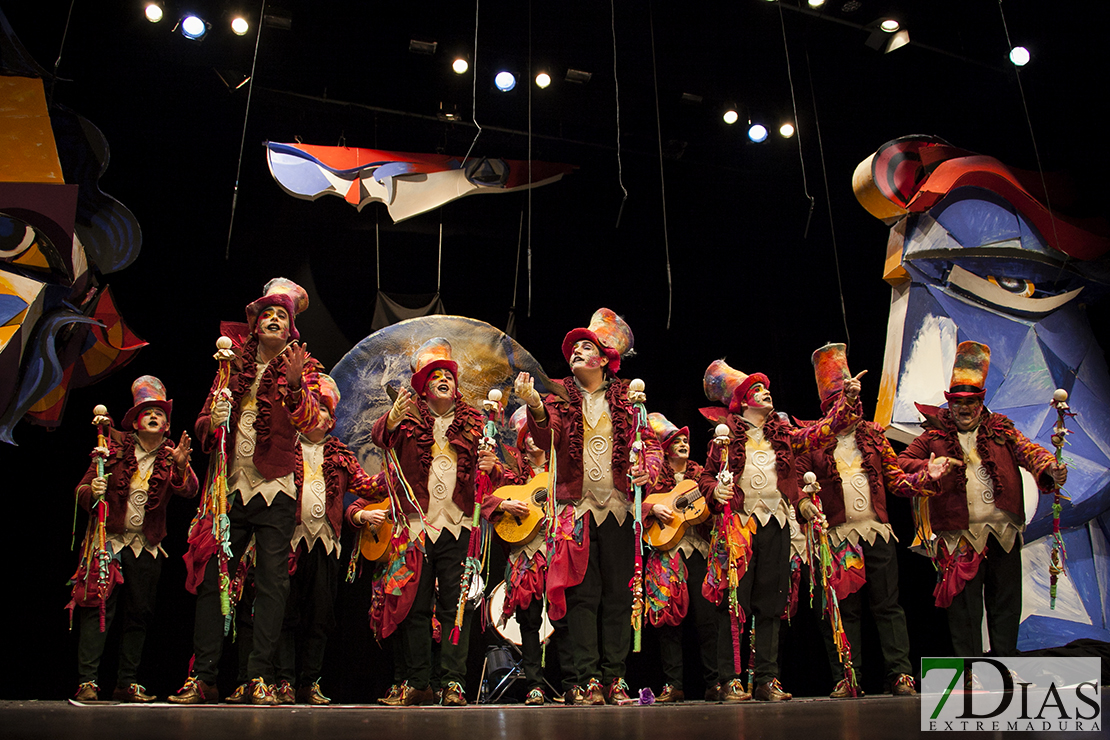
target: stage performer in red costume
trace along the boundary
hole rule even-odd
[[[624,668],[631,641],[632,594],[628,585],[633,574],[636,548],[632,511],[633,485],[650,486],[658,477],[662,464],[662,451],[649,425],[642,429],[643,445],[635,467],[631,461],[638,416],[628,396],[628,383],[616,377],[622,357],[633,349],[633,334],[625,321],[604,307],[593,314],[588,328],[573,329],[563,340],[562,350],[573,375],[557,383],[559,392],[541,399],[528,373],[518,375],[514,390],[528,406],[528,425],[538,447],[555,450],[556,482],[556,519],[547,582],[549,616],[555,623],[565,620],[566,637],[563,687],[567,704],[617,704],[630,702]]]
[[[72,600],[66,608],[76,610],[79,628],[78,669],[80,683],[75,699],[80,702],[98,700],[97,674],[107,635],[122,598],[122,631],[117,678],[112,697],[116,701],[142,703],[155,701],[137,681],[148,623],[153,615],[159,577],[165,552],[160,543],[166,535],[166,511],[171,495],[194,498],[199,484],[190,464],[191,440],[184,431],[176,447],[169,437],[172,404],[160,379],[145,374],[132,383],[133,405],[121,422],[122,431],[109,430],[107,450],[98,450],[105,458],[104,475],[100,476],[95,458],[76,489],[78,503],[90,513],[101,500],[108,506],[104,529],[105,551],[111,555],[106,592],[98,595],[97,574],[83,567],[74,575]],[[105,417],[97,417],[107,425],[111,421]]]
[[[527,685],[526,705],[543,705],[546,699],[543,657],[540,633],[543,623],[543,607],[547,567],[546,526],[542,526],[529,542],[509,548],[505,576],[506,591],[501,615],[490,615],[495,619],[507,620],[515,617],[520,630],[522,663]],[[523,484],[548,470],[547,453],[536,445],[526,425],[526,407],[520,406],[510,419],[510,427],[517,431],[516,446],[508,449],[515,459],[517,471],[512,475],[513,483]],[[490,520],[496,522],[504,514],[526,516],[530,509],[525,502],[492,496],[492,503],[497,506]]]
[[[220,328],[235,343],[227,389],[220,392],[218,376],[194,427],[202,449],[212,455],[210,468],[217,464],[217,429],[227,428],[227,479],[230,557],[227,570],[233,574],[253,534],[256,555],[253,642],[246,673],[251,677],[250,704],[275,705],[272,687],[276,677],[276,654],[289,587],[288,565],[290,541],[296,524],[297,496],[295,481],[298,432],[306,433],[319,426],[319,365],[296,340],[300,338],[293,319],[308,306],[308,295],[297,283],[279,277],[266,284],[263,296],[246,307],[247,325],[226,323]],[[190,534],[187,587],[197,592],[193,666],[190,676],[171,703],[196,704],[218,701],[216,682],[227,620],[221,609],[220,561],[211,521],[198,518]]]
[[[483,415],[463,400],[457,386],[458,364],[452,359],[450,342],[441,337],[429,339],[413,354],[411,389],[401,388],[389,413],[376,421],[371,434],[375,443],[395,457],[404,479],[395,499],[400,508],[402,533],[394,532],[394,555],[376,587],[370,620],[381,640],[398,630],[399,643],[395,643],[394,657],[402,666],[395,674],[404,678],[394,703],[406,706],[431,704],[434,696],[432,684],[432,609],[443,628],[440,657],[443,706],[466,706],[465,690],[470,614],[464,615],[457,645],[446,634],[456,620],[480,474],[489,476],[490,487],[500,486],[503,469],[493,452],[479,448],[484,426]],[[361,499],[347,508],[350,521],[358,527],[381,516],[362,511],[369,501]]]
[[[328,636],[335,623],[334,609],[341,559],[340,537],[343,521],[345,494],[349,491],[367,499],[384,494],[384,475],[371,477],[365,472],[352,452],[339,439],[329,434],[334,425],[341,393],[330,375],[320,374],[320,422],[313,430],[300,434],[295,475],[298,503],[296,526],[293,532],[290,589],[278,653],[278,684],[274,692],[279,704],[327,705],[331,702],[320,690],[319,683]]]
[[[857,682],[861,684],[862,648],[861,618],[864,586],[878,633],[886,671],[886,681],[894,695],[912,695],[916,693],[909,654],[909,642],[905,614],[899,603],[897,551],[887,512],[887,494],[909,497],[937,492],[930,484],[947,471],[947,460],[943,458],[913,475],[908,475],[898,466],[896,456],[880,425],[862,420],[836,437],[832,443],[799,455],[797,465],[799,473],[814,472],[820,487],[821,513],[811,500],[803,497],[797,509],[810,522],[823,513],[833,557],[834,586],[845,633],[849,641]],[[850,377],[844,344],[827,344],[812,354],[822,412],[827,412]],[[839,659],[829,622],[820,620],[835,685],[830,698],[848,698],[854,696]]]
[[[768,377],[762,373],[744,375],[718,359],[705,372],[704,387],[708,399],[727,402],[729,413],[722,420],[728,428],[729,445],[711,442],[699,484],[717,518],[704,588],[706,597],[718,605],[718,663],[722,702],[791,700],[778,679],[778,634],[790,587],[790,550],[789,507],[797,504],[801,494],[794,456],[816,446],[825,446],[860,419],[858,376],[845,381],[844,388],[823,419],[804,429],[793,428],[774,411]],[[747,690],[738,676],[736,661],[740,615],[730,613],[729,569],[738,580],[735,597],[740,613],[755,615],[754,667],[748,666],[754,678]],[[727,448],[727,465],[722,462],[722,450]]]
[[[682,622],[693,622],[696,627],[706,687],[706,701],[717,701],[720,687],[717,677],[717,618],[715,606],[705,599],[700,589],[705,577],[711,525],[708,521],[687,527],[680,541],[672,548],[665,551],[652,551],[645,560],[645,596],[649,621],[659,630],[660,656],[665,684],[655,701],[663,703],[684,702]],[[690,459],[689,427],[679,428],[660,413],[651,413],[648,419],[664,450],[664,463],[655,488],[657,492],[669,492],[680,482],[688,480],[698,483],[703,466]],[[645,516],[653,517],[670,524],[678,514],[665,504],[656,504],[649,508],[645,504]]]
[[[1031,472],[1041,492],[1051,493],[1066,482],[1067,467],[1057,465],[1054,455],[1025,437],[1006,416],[990,412],[984,405],[985,385],[991,357],[988,345],[966,340],[958,345],[949,390],[945,393],[948,409],[916,404],[925,418],[924,431],[898,458],[899,465],[912,474],[924,469],[931,456],[948,458],[953,467],[940,482],[941,495],[921,502],[918,525],[936,536],[926,543],[942,577],[934,592],[937,607],[946,608],[955,656],[976,658],[983,654],[982,619],[985,605],[991,652],[998,657],[1016,656],[1022,597],[1021,534],[1026,523],[1020,466]]]

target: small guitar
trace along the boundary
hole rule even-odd
[[[542,472],[523,485],[501,486],[493,494],[501,498],[522,501],[529,505],[529,514],[523,517],[507,513],[504,513],[494,526],[496,534],[511,545],[522,545],[531,541],[539,531],[545,518],[545,505],[548,496],[549,472]]]
[[[706,521],[710,514],[708,506],[695,481],[691,480],[682,480],[671,491],[649,495],[644,499],[644,503],[650,506],[661,504],[671,509],[674,513],[671,522],[666,524],[653,517],[643,536],[645,542],[658,550],[668,550],[677,545],[682,538],[687,527]]]
[[[376,527],[369,524],[363,524],[360,540],[360,551],[363,557],[370,561],[375,562],[382,559],[387,553],[392,534],[393,524],[391,517],[388,513],[386,518]],[[386,498],[379,502],[371,503],[364,507],[361,511],[368,511],[384,509],[388,511],[391,505],[390,499]]]

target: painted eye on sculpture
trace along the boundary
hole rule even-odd
[[[1006,291],[1015,295],[1025,297],[1031,297],[1035,291],[1035,286],[1033,282],[1026,279],[992,275],[987,277],[988,281],[996,285]]]

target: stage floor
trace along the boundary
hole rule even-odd
[[[83,740],[134,738],[203,738],[207,740],[242,740],[255,737],[336,740],[343,738],[385,738],[389,740],[527,740],[543,737],[552,740],[624,740],[715,740],[719,738],[759,738],[763,740],[884,740],[919,735],[920,698],[879,696],[853,700],[804,699],[781,703],[707,704],[698,702],[670,705],[611,707],[525,707],[521,705],[473,705],[463,708],[394,708],[363,706],[299,707],[242,707],[230,705],[178,707],[167,704],[77,706],[61,701],[0,701],[0,738],[79,738]],[[1020,733],[1025,736],[1080,737],[1089,738],[1110,736],[1106,730],[1100,733]],[[992,733],[957,733],[982,738]],[[1110,694],[1103,692],[1103,707]]]

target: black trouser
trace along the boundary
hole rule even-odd
[[[455,620],[469,538],[469,530],[463,529],[457,538],[444,529],[435,543],[427,536],[425,543],[426,553],[416,594],[408,615],[399,626],[397,636],[400,640],[400,650],[403,655],[407,681],[410,686],[419,690],[429,687],[432,679],[433,659],[431,620],[434,600],[436,616],[441,626],[440,663],[443,683],[456,682],[465,687],[471,611],[465,611],[458,645],[451,645],[450,636]],[[435,591],[438,579],[438,599]]]
[[[228,567],[232,576],[253,532],[256,540],[255,590],[252,645],[246,673],[251,679],[260,677],[268,683],[273,683],[276,676],[275,661],[289,588],[288,559],[290,542],[295,525],[296,500],[279,492],[269,507],[261,495],[257,493],[245,507],[239,495],[235,494],[230,511],[230,535],[232,554]],[[204,579],[198,590],[194,636],[195,676],[207,683],[216,683],[224,638],[224,619],[220,606],[218,557],[214,554],[207,564]]]
[[[680,691],[683,687],[683,627],[692,623],[696,626],[706,687],[712,687],[717,681],[718,670],[717,665],[717,616],[715,606],[702,595],[702,584],[706,576],[707,567],[706,558],[695,550],[685,561],[687,572],[686,586],[688,590],[689,606],[683,625],[658,627],[660,655],[665,682]]]
[[[137,558],[128,546],[120,554],[123,583],[117,584],[105,605],[105,631],[101,632],[99,626],[99,608],[77,607],[79,629],[78,666],[79,682],[97,681],[99,665],[119,601],[123,600],[122,630],[116,686],[125,686],[137,682],[137,672],[142,656],[148,624],[153,615],[162,561],[144,550]]]
[[[866,582],[861,589],[838,602],[844,630],[850,644],[852,661],[858,681],[862,683],[862,668],[863,664],[861,623],[863,596],[866,591],[869,606],[877,628],[887,678],[892,679],[901,674],[911,674],[912,668],[909,658],[909,641],[905,615],[899,600],[897,552],[893,541],[887,542],[877,535],[873,546],[861,539]],[[824,637],[834,684],[844,678],[843,669],[833,641],[832,632],[827,615],[821,615],[820,626]]]
[[[790,578],[790,528],[781,526],[773,517],[766,525],[758,525],[752,539],[752,551],[746,572],[738,584],[737,597],[749,623],[754,614],[755,620],[755,655],[754,680],[757,685],[778,677],[778,637],[781,620],[789,596]],[[717,641],[719,678],[723,684],[738,676],[738,669],[734,667],[732,619],[728,612],[727,590],[718,608],[718,637]]]
[[[634,522],[631,513],[620,526],[614,516],[608,516],[602,525],[597,526],[591,512],[587,512],[590,542],[588,564],[582,583],[566,590],[567,613],[565,619],[567,630],[566,651],[560,650],[564,689],[574,686],[584,686],[590,679],[599,678],[605,684],[625,676],[625,661],[631,645],[632,596],[629,585],[634,566]],[[564,653],[571,659],[569,663],[562,663]]]
[[[523,609],[519,608],[514,613],[519,626],[521,637],[522,666],[525,673],[528,689],[544,688],[543,656],[540,633],[543,623],[543,599],[542,594],[536,594],[533,598],[528,607]]]
[[[322,541],[317,541],[311,550],[306,552],[302,540],[296,571],[291,577],[278,655],[278,679],[287,681],[299,687],[307,687],[320,679],[328,636],[335,625],[335,600],[337,592],[340,564],[338,551],[328,555]]]
[[[959,657],[979,657],[983,654],[982,623],[984,605],[987,613],[987,625],[992,655],[999,657],[1011,657],[1017,655],[1017,643],[1022,603],[1022,584],[1021,537],[1017,537],[1008,554],[992,533],[976,574],[955,597],[946,611],[955,655]]]

